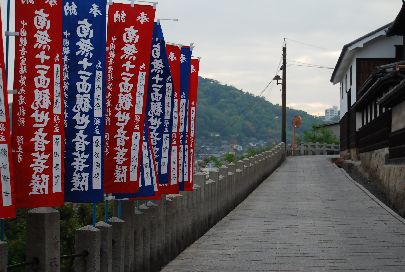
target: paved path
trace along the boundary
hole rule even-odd
[[[231,213],[162,270],[166,272],[195,271],[372,271],[405,271],[405,221],[399,217],[364,191],[324,157],[297,157],[289,159],[250,196]]]

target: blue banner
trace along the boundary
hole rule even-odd
[[[63,46],[65,122],[65,202],[86,203],[103,202],[103,174],[104,126],[105,120],[104,115],[105,95],[106,35],[106,0],[77,0],[73,1],[63,0]]]
[[[190,82],[191,66],[191,59],[192,51],[190,47],[186,46],[181,48],[180,69],[180,139],[179,170],[179,190],[184,192],[184,182],[189,182],[189,163],[188,136],[188,103]]]
[[[172,116],[172,112],[174,105],[173,86],[170,68],[166,52],[166,46],[161,26],[159,23],[155,23],[154,30],[151,54],[151,58],[150,73],[148,87],[148,93],[146,107],[146,122],[149,127],[150,138],[155,160],[159,186],[164,186],[169,184],[171,171],[170,166],[172,131],[173,120]]]
[[[142,150],[143,150],[142,155],[141,162],[140,177],[139,192],[134,194],[114,194],[115,198],[118,199],[144,198],[151,197],[155,196],[155,193],[158,192],[158,186],[157,182],[156,167],[154,161],[154,157],[149,134],[148,126],[149,125],[145,124],[142,145],[143,143]]]

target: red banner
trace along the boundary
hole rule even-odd
[[[13,218],[16,216],[13,173],[12,168],[10,138],[10,129],[7,85],[3,52],[3,39],[1,34],[0,39],[0,50],[1,54],[0,61],[0,176],[1,182],[0,193],[0,218]],[[0,19],[0,30],[2,26],[1,17]]]
[[[189,191],[193,190],[194,178],[194,149],[195,145],[196,125],[197,102],[198,90],[198,85],[199,63],[199,59],[192,59],[191,62],[190,88],[189,99],[188,125],[189,133],[188,132],[189,137],[188,141],[189,145],[189,153],[190,151],[189,160],[189,182],[185,182],[185,191]]]
[[[135,193],[139,191],[140,169],[145,107],[146,101],[153,30],[155,15],[155,7],[148,5],[136,5],[115,3],[109,6],[108,23],[107,29],[108,33],[107,42],[107,79],[106,102],[106,113],[105,175],[105,193]]]
[[[12,138],[14,175],[16,181],[16,202],[18,207],[25,208],[56,206],[63,205],[64,200],[63,191],[63,177],[64,127],[64,113],[62,92],[63,88],[62,73],[62,1],[50,0],[37,0],[33,1],[15,1],[16,18],[15,28],[19,35],[16,40],[15,72],[14,87],[18,93],[14,95],[13,112],[13,134]]]
[[[180,135],[179,130],[180,114],[179,110],[180,104],[180,67],[181,49],[178,45],[166,44],[166,54],[167,54],[172,77],[173,87],[174,101],[174,105],[172,110],[173,126],[172,137],[171,150],[172,150],[170,166],[171,172],[171,179],[168,185],[159,187],[162,194],[176,194],[179,192],[179,188],[178,184],[179,180],[179,161]]]

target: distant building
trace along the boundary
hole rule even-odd
[[[332,108],[329,108],[325,110],[325,114],[324,121],[330,121],[336,117],[340,116],[339,115],[339,111],[337,106],[333,106]]]

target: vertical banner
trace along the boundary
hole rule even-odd
[[[63,0],[63,69],[65,116],[65,202],[86,203],[103,202],[103,175],[104,125],[105,121],[103,112],[105,103],[105,93],[106,23],[106,0],[95,0],[77,1]]]
[[[126,199],[137,200],[160,199],[155,161],[153,149],[151,145],[150,135],[147,124],[145,124],[144,129],[143,138],[141,143],[143,152],[142,151],[142,156],[140,159],[140,176],[139,191],[134,194],[114,194],[116,199]]]
[[[146,107],[146,122],[149,128],[151,145],[154,155],[159,186],[162,189],[170,184],[171,176],[171,169],[170,165],[171,157],[172,128],[173,92],[173,86],[171,74],[166,51],[166,47],[161,26],[159,23],[155,23],[153,41],[151,51],[151,57],[150,74],[148,88],[148,93]]]
[[[169,184],[160,187],[160,192],[163,194],[177,194],[179,191],[179,154],[180,144],[179,140],[180,138],[179,127],[180,117],[179,113],[180,103],[180,67],[181,47],[177,45],[168,44],[166,47],[166,52],[168,60],[172,78],[173,86],[173,97],[172,120],[172,133],[170,149],[171,150],[170,163],[170,169],[171,173],[170,180]]]
[[[36,0],[34,1],[15,1],[16,17],[15,28],[19,35],[16,40],[15,72],[14,87],[17,91],[13,100],[13,134],[12,138],[14,175],[16,181],[16,202],[18,207],[25,208],[42,207],[63,205],[64,201],[63,191],[64,187],[63,183],[64,171],[63,165],[64,139],[63,127],[64,117],[62,70],[62,1],[50,0]]]
[[[188,126],[189,131],[188,135],[189,151],[189,181],[184,184],[185,188],[185,191],[192,191],[194,184],[194,159],[195,155],[194,153],[196,129],[196,119],[197,107],[198,85],[199,63],[199,59],[194,59],[194,57],[191,61],[190,89],[189,98]]]
[[[192,52],[190,46],[184,46],[181,48],[180,67],[180,108],[180,122],[179,126],[180,136],[179,164],[179,190],[184,192],[184,184],[189,181],[189,153],[188,132],[188,110],[189,88],[190,82],[191,62],[191,58]]]
[[[116,3],[109,6],[108,22],[107,55],[106,121],[105,134],[105,159],[104,172],[106,193],[136,193],[139,189],[141,155],[142,157],[142,144],[148,79],[149,75],[150,55],[155,14],[155,7],[148,5],[135,5]]]
[[[10,134],[10,121],[8,102],[8,96],[6,76],[6,69],[4,59],[3,37],[1,34],[0,39],[0,114],[0,177],[1,181],[0,194],[0,218],[13,218],[16,216],[13,173],[12,170]],[[2,22],[0,17],[0,29],[2,29]]]

